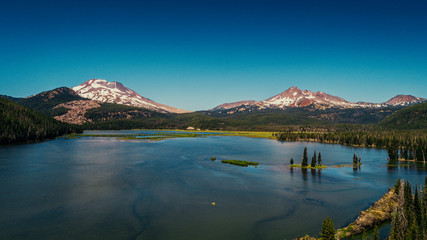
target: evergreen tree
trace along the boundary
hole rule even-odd
[[[398,187],[397,197],[398,196],[397,202],[398,202],[396,210],[393,214],[392,222],[392,226],[390,235],[390,239],[399,240],[404,240],[405,238],[405,234],[408,228],[408,220],[405,213],[405,193],[406,183],[402,181],[399,179],[396,184],[400,184]]]
[[[318,158],[318,165],[321,166],[322,166],[321,154],[319,151]]]
[[[415,219],[410,223],[410,224],[408,229],[405,235],[405,240],[417,240],[417,235],[418,229]]]
[[[402,181],[401,179],[397,179],[396,184],[395,182],[394,190],[395,194],[397,194],[398,196],[399,192],[399,191]]]
[[[292,159],[291,157],[290,164],[291,165],[295,164],[294,163],[293,157]]]
[[[364,230],[362,236],[362,240],[368,240],[367,233],[366,235],[366,230]]]
[[[413,150],[411,148],[409,151],[409,160],[414,160],[415,159]]]
[[[379,230],[377,225],[375,225],[374,230],[373,239],[375,240],[379,240],[380,239],[379,234]]]
[[[422,194],[423,194],[422,199],[422,212],[423,220],[422,229],[422,233],[424,238],[422,239],[427,239],[427,177],[426,175],[425,182]]]
[[[314,155],[313,155],[311,163],[311,167],[316,167],[316,161],[317,163],[316,155],[316,151],[314,151]]]
[[[306,167],[308,163],[307,164],[308,158],[307,153],[307,149],[305,146],[304,151],[302,159],[302,164],[301,162],[302,167]]]
[[[413,201],[412,190],[409,182],[405,182],[404,187],[404,209],[405,215],[408,221],[408,223],[412,223],[413,217],[414,217],[413,210]]]
[[[408,158],[408,151],[406,147],[404,149],[403,157],[406,161]]]
[[[420,233],[422,232],[422,215],[421,202],[418,194],[418,190],[416,186],[415,190],[413,208],[415,216],[416,224],[419,231],[418,235],[419,239],[421,237]]]
[[[335,234],[336,232],[335,227],[333,221],[330,217],[328,217],[323,220],[322,227],[321,235],[324,240],[334,240],[335,238]]]
[[[389,240],[403,240],[403,234],[400,223],[400,217],[399,219],[400,214],[399,213],[399,209],[397,209],[396,212],[393,213],[392,218]]]

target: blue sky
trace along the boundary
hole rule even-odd
[[[427,1],[342,0],[254,1],[247,0],[151,1],[25,1],[3,1],[0,10],[0,94],[22,97],[62,86],[73,87],[89,79],[98,78],[120,82],[144,96],[161,103],[188,110],[210,109],[222,103],[243,100],[263,100],[281,92],[292,86],[336,95],[350,101],[383,102],[398,94],[408,94],[427,98]]]

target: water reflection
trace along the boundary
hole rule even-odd
[[[387,167],[388,172],[390,173],[399,172],[397,171],[406,172],[421,172],[421,173],[427,170],[427,166],[425,162],[406,161],[402,160],[388,160]]]
[[[288,165],[290,158],[300,159],[304,147],[322,152],[324,165],[347,164],[356,149],[344,146],[301,142],[285,143],[264,139],[237,137],[210,136],[206,138],[186,138],[152,142],[121,141],[108,138],[59,139],[38,144],[4,147],[0,152],[0,239],[19,239],[25,236],[30,239],[169,239],[293,239],[299,234],[317,235],[324,216],[332,216],[337,227],[354,220],[360,211],[366,208],[368,203],[376,201],[388,187],[392,186],[397,178],[404,178],[415,184],[424,183],[425,164],[398,162],[393,166],[384,159],[388,154],[383,149],[357,149],[364,157],[363,171],[349,167],[317,169],[288,168],[277,171],[277,166]],[[259,162],[261,167],[241,167],[210,161],[210,157],[221,159],[235,159]],[[364,181],[355,181],[355,174]]]
[[[361,171],[361,165],[353,165],[353,171],[354,175],[358,175],[356,174]]]
[[[301,171],[304,182],[307,181],[307,172],[308,172],[307,168],[301,168]]]
[[[316,173],[317,173],[316,169],[311,169],[311,175],[314,177],[316,177]]]

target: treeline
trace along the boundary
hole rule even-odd
[[[397,205],[393,211],[392,216],[391,227],[388,240],[423,240],[427,239],[427,178],[426,176],[424,186],[419,189],[416,186],[414,193],[409,182],[405,182],[399,179],[397,181],[394,187],[394,192],[397,196]],[[334,240],[337,239],[337,232],[334,226],[332,218],[327,217],[323,220],[321,232],[322,239]],[[370,239],[379,240],[379,233],[378,226],[374,226],[373,236],[368,236],[364,231],[362,239],[364,240]],[[307,237],[306,239],[316,239]]]
[[[366,147],[387,148],[390,160],[395,160],[399,158],[409,160],[426,161],[427,145],[427,131],[418,130],[418,131],[413,130],[401,131],[376,131],[371,128],[367,127],[363,129],[343,131],[331,131],[327,130],[319,131],[294,131],[290,129],[281,133],[276,136],[279,141],[314,141],[324,143],[337,143],[345,145]]]
[[[422,240],[427,239],[427,178],[426,176],[425,184],[422,192],[416,186],[414,195],[411,186],[409,182],[404,182],[399,179],[396,183],[395,190],[398,196],[398,202],[397,207],[392,216],[392,223],[389,240],[403,240],[407,239],[416,240]]]
[[[305,147],[304,150],[302,159],[301,163],[301,167],[305,167],[316,168],[316,166],[323,166],[322,157],[321,159],[321,154],[320,151],[317,158],[316,151],[317,150],[314,150],[314,154],[312,157],[310,165],[308,165],[308,160],[307,147]],[[290,161],[291,166],[294,165],[294,161],[292,157]]]
[[[35,111],[6,99],[0,97],[0,144],[5,144],[25,142],[38,141],[46,139],[54,138],[61,135],[76,132],[83,132],[79,127],[60,122],[54,119],[45,116]]]

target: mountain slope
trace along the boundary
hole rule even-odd
[[[426,99],[421,98],[412,96],[413,95],[398,95],[385,102],[385,104],[393,106],[406,106],[415,104],[420,103],[425,101]]]
[[[262,102],[266,106],[272,106],[281,108],[286,107],[305,107],[313,104],[317,105],[341,107],[347,107],[351,106],[351,103],[341,98],[334,96],[321,92],[312,92],[308,90],[301,90],[296,87],[292,87],[287,90]]]
[[[118,82],[109,82],[105,80],[99,79],[92,79],[87,81],[82,84],[72,88],[79,96],[93,100],[106,103],[113,103],[120,104],[137,107],[140,107],[159,112],[181,113],[190,112],[185,110],[179,109],[155,102],[151,100],[140,95],[134,91],[126,87],[122,84]]]
[[[249,107],[255,107],[259,109],[277,109],[275,108],[283,109],[289,107],[312,107],[317,109],[334,108],[376,108],[394,106],[407,106],[425,101],[426,99],[416,97],[409,95],[399,95],[383,103],[356,102],[356,103],[349,102],[342,98],[328,94],[319,91],[315,92],[308,90],[302,90],[297,87],[292,87],[281,93],[262,101],[244,101],[222,104],[211,110],[224,110],[242,107],[241,111]]]
[[[226,103],[219,105],[212,110],[214,110],[229,109],[237,107],[244,105],[248,105],[250,106],[256,104],[257,101],[251,100],[244,100],[246,101],[241,101],[229,103]]]
[[[427,129],[427,101],[426,103],[422,103],[407,107],[396,112],[391,115],[380,122],[379,125],[387,128],[396,129]]]
[[[0,97],[0,144],[5,144],[25,142],[38,141],[45,139],[53,138],[65,134],[75,132],[81,132],[81,129],[75,126],[69,125],[65,123],[62,123],[16,103]]]
[[[69,111],[64,108],[53,108],[60,104],[72,101],[79,100],[86,100],[81,97],[75,92],[71,89],[66,87],[61,87],[52,90],[43,92],[30,97],[24,98],[13,98],[13,101],[46,115],[53,117],[59,115],[64,114]]]

